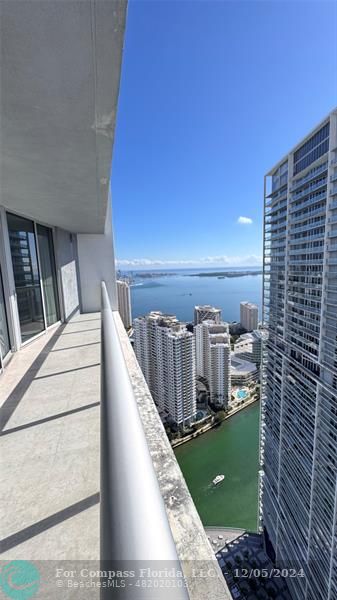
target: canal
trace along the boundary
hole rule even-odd
[[[213,526],[238,527],[253,531],[257,530],[258,473],[259,403],[256,402],[224,422],[218,427],[176,448],[175,453],[180,466],[204,526]],[[218,474],[225,474],[225,480],[217,486],[212,485],[212,480]]]

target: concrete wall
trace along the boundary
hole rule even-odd
[[[78,278],[76,236],[64,230],[57,228],[54,235],[55,253],[55,258],[59,285],[60,295],[61,315],[63,320],[67,320],[80,311],[80,300]]]
[[[101,307],[101,280],[105,281],[111,304],[113,310],[118,310],[116,283],[115,264],[111,218],[111,202],[109,202],[109,208],[107,214],[104,234],[77,234],[78,258],[81,294],[81,303],[83,312],[92,312],[99,311]]]

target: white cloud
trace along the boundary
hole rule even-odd
[[[117,267],[121,268],[125,268],[168,267],[178,267],[217,266],[235,267],[244,266],[261,266],[262,262],[262,257],[257,255],[233,256],[222,255],[220,256],[209,256],[197,259],[173,260],[166,260],[142,258],[124,259],[117,259],[116,262]]]
[[[249,225],[253,223],[253,220],[251,218],[243,216],[239,216],[237,222],[239,224]]]

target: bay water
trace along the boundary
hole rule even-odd
[[[214,272],[239,271],[240,269],[219,268],[215,269],[203,269],[166,271],[166,275],[156,277],[153,270],[154,277],[142,279],[136,271],[132,274],[134,282],[131,288],[132,312],[133,318],[144,315],[152,310],[159,310],[165,313],[176,315],[179,320],[189,322],[193,321],[193,313],[195,305],[209,304],[222,309],[222,318],[226,321],[240,321],[240,302],[246,300],[255,303],[259,306],[259,318],[261,318],[262,284],[262,275],[250,275],[238,277],[230,277],[222,279],[207,275],[208,272]],[[199,272],[205,275],[201,277],[192,275]],[[245,268],[241,271],[257,270]]]

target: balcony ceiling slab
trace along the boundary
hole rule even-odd
[[[105,223],[108,195],[125,22],[126,2],[118,0],[65,1],[61,0],[3,0],[1,4],[1,60],[0,131],[1,139],[0,203],[11,210],[45,223],[82,233],[103,233]]]

